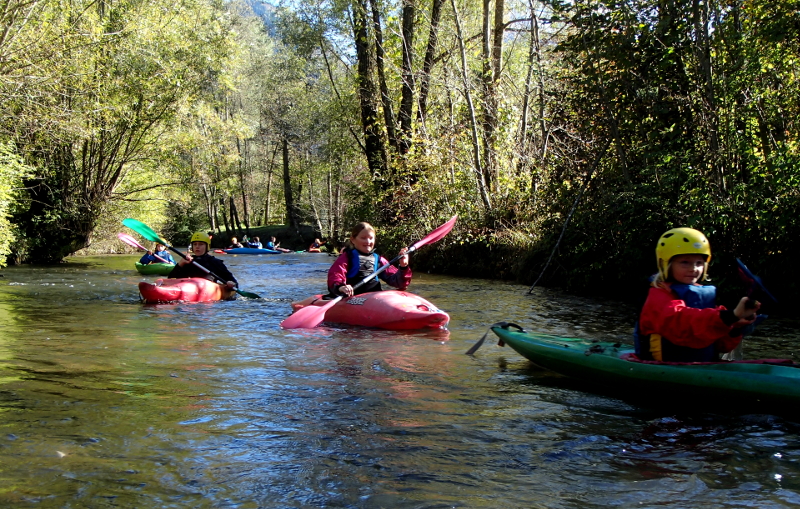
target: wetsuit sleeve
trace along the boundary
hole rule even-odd
[[[169,274],[167,278],[183,278],[192,277],[191,274],[193,270],[192,264],[186,264],[185,266],[181,266],[176,264],[175,266]]]
[[[153,262],[153,258],[148,254],[146,253],[140,258],[139,263],[142,264],[146,264],[144,265],[151,263],[152,260]]]
[[[721,315],[725,308],[721,306],[710,308],[700,309],[688,307],[683,300],[678,299],[671,291],[663,288],[651,288],[640,316],[640,329],[643,334],[659,334],[676,345],[699,349],[716,344],[717,350],[723,352],[732,350],[741,341],[741,336],[730,337],[731,325],[725,323]]]
[[[331,295],[338,295],[338,288],[346,284],[347,274],[349,266],[347,251],[342,251],[342,253],[338,256],[329,270],[327,280],[328,289]]]
[[[412,279],[412,272],[409,265],[403,269],[392,265],[379,275],[379,278],[391,286],[404,291],[410,284]],[[381,267],[390,263],[384,257],[380,257],[379,262]]]
[[[211,266],[207,267],[215,274],[226,282],[230,281],[234,282],[238,287],[238,282],[234,275],[230,271],[227,267],[224,262],[214,257],[210,257],[209,261]]]

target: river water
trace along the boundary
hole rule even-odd
[[[449,331],[401,332],[326,326],[311,330],[281,330],[277,324],[290,312],[289,303],[322,291],[330,258],[324,254],[287,254],[268,256],[224,256],[243,289],[263,297],[208,304],[142,305],[135,284],[146,278],[133,271],[134,256],[75,258],[53,267],[10,267],[0,272],[0,507],[418,508],[793,507],[800,505],[800,423],[779,415],[687,411],[629,400],[536,368],[509,348],[498,348],[493,335],[473,357],[463,355],[494,322],[505,320],[552,334],[628,341],[634,310],[619,303],[593,301],[539,288],[530,296],[522,285],[415,273],[411,289],[451,313]],[[749,356],[792,357],[800,344],[797,322],[770,321],[746,346]]]

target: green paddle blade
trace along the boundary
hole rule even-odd
[[[242,296],[247,298],[260,299],[260,296],[256,294],[238,289],[239,288],[234,288],[234,291],[238,294]]]
[[[140,221],[132,218],[127,218],[122,221],[123,225],[131,229],[150,241],[160,243],[166,246],[169,244],[165,240],[161,239],[159,235],[148,226]]]

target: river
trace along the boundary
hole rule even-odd
[[[680,508],[797,507],[800,503],[800,424],[779,415],[682,411],[634,401],[536,368],[509,348],[499,348],[493,335],[473,357],[464,354],[494,322],[505,320],[548,333],[628,342],[635,310],[621,303],[596,301],[538,288],[529,296],[526,287],[509,283],[415,273],[411,289],[451,314],[449,331],[396,332],[347,327],[283,330],[277,325],[290,312],[289,303],[322,291],[331,258],[324,254],[288,254],[267,256],[221,255],[244,289],[263,297],[206,304],[142,305],[135,283],[148,278],[133,271],[134,256],[71,258],[67,263],[48,267],[8,267],[0,276],[0,507],[383,508],[514,508],[669,507]],[[797,321],[769,321],[746,346],[749,356],[792,357],[800,344]]]

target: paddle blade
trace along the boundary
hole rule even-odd
[[[338,297],[329,301],[323,306],[310,305],[298,310],[281,322],[280,326],[285,329],[304,328],[314,328],[324,320],[325,312],[338,302],[343,297]]]
[[[429,243],[436,242],[448,234],[453,228],[457,220],[458,215],[454,215],[452,218],[431,232],[425,237],[414,244],[409,248],[409,252],[413,251]]]
[[[485,340],[491,329],[490,329],[483,335],[477,343],[466,352],[464,353],[467,355],[472,355],[481,347]]]
[[[166,246],[170,245],[164,240],[154,231],[150,227],[138,220],[131,218],[127,218],[122,221],[123,225],[133,230],[149,241],[161,243]]]
[[[247,298],[260,299],[260,296],[256,294],[249,292],[244,291],[237,288],[234,288],[235,292],[240,295]]]
[[[751,291],[757,287],[765,293],[773,302],[778,303],[777,299],[769,292],[763,284],[760,277],[752,273],[744,263],[739,258],[735,258],[737,262],[740,276],[747,284],[751,285]]]
[[[117,238],[125,243],[129,245],[146,251],[147,249],[136,241],[134,238],[129,235],[122,233],[118,233]]]

